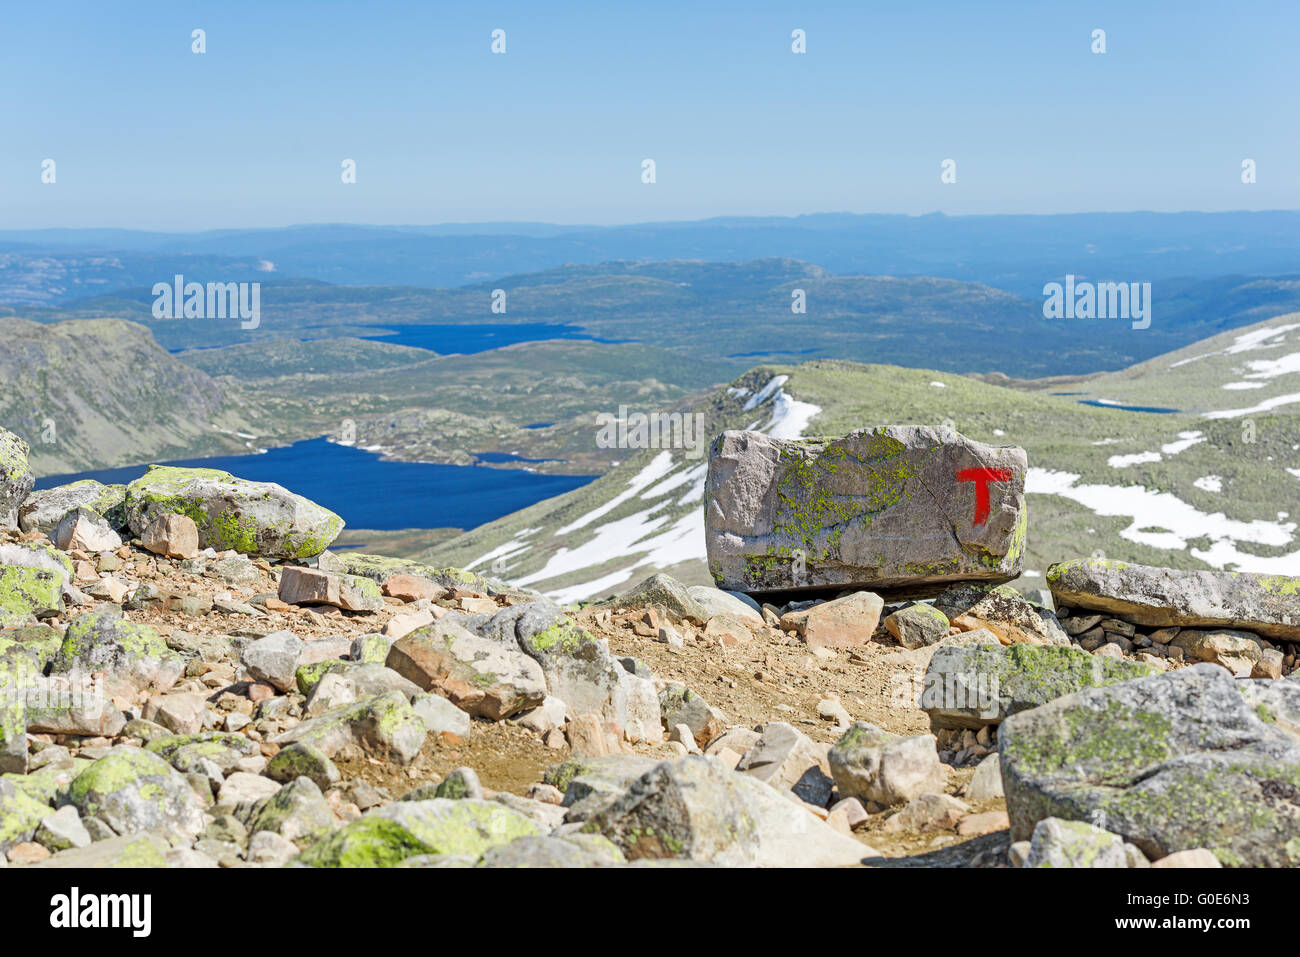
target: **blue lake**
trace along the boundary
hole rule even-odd
[[[472,324],[414,324],[392,325],[392,335],[375,334],[363,336],[377,341],[430,350],[442,354],[470,354],[501,348],[519,343],[551,339],[583,340],[604,343],[617,343],[633,341],[600,338],[587,333],[577,326],[559,323],[478,323]]]
[[[1107,409],[1135,412],[1162,414],[1177,413],[1177,409],[1161,407],[1137,406],[1123,405],[1090,399],[1080,400],[1081,404]],[[1067,396],[1070,393],[1053,393]]]
[[[514,469],[382,461],[378,455],[318,438],[255,454],[172,461],[165,464],[221,469],[248,480],[275,482],[338,513],[351,528],[383,530],[450,527],[468,529],[591,482],[591,476],[545,475]],[[40,478],[35,487],[39,490],[89,477],[110,485],[129,482],[145,473],[145,465]]]

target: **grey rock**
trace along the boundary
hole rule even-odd
[[[331,833],[336,825],[333,812],[317,785],[305,776],[278,787],[275,793],[257,802],[247,813],[247,828],[250,835],[265,831],[273,831],[288,840],[305,844]]]
[[[74,778],[68,789],[66,801],[76,807],[83,819],[94,817],[99,818],[120,835],[163,829],[190,836],[197,835],[204,827],[202,805],[184,777],[159,756],[143,749],[121,748],[94,762]]]
[[[1122,838],[1103,829],[1081,821],[1048,818],[1039,822],[1034,829],[1028,854],[1024,866],[1034,868],[1127,868],[1129,863]]]
[[[263,830],[252,835],[249,840],[247,852],[248,863],[275,867],[284,866],[298,854],[298,847],[293,842],[273,831]]]
[[[161,833],[146,833],[120,836],[110,835],[82,848],[75,848],[59,852],[46,860],[30,866],[45,868],[97,869],[102,868],[160,868],[168,866],[167,854],[170,850],[167,840]]]
[[[65,515],[50,534],[51,539],[57,547],[64,551],[79,550],[90,552],[102,552],[116,550],[123,544],[121,537],[104,517],[89,508],[78,507]]]
[[[681,724],[689,728],[697,744],[703,749],[722,732],[722,722],[705,699],[690,689],[678,683],[670,683],[658,694],[663,724],[667,730]]]
[[[887,732],[869,723],[860,721],[854,723],[829,751],[828,760],[838,795],[841,799],[853,797],[882,806],[901,804],[925,792],[943,790],[944,770],[939,760],[934,737],[928,734],[904,737]]]
[[[282,630],[253,641],[245,646],[241,654],[241,661],[252,677],[268,683],[282,691],[288,691],[294,688],[297,669],[303,643],[290,631]]]
[[[1270,638],[1300,641],[1300,577],[1233,572],[1179,570],[1096,559],[1083,559],[1051,565],[1046,577],[1057,603],[1112,614],[1139,625],[1154,627],[1180,626],[1243,629]]]
[[[499,792],[491,798],[524,815],[534,822],[542,831],[548,833],[553,831],[564,823],[566,811],[563,807],[505,792]]]
[[[657,573],[645,579],[626,592],[620,595],[610,603],[618,607],[639,608],[661,607],[674,619],[691,621],[702,626],[711,615],[691,595],[688,587],[667,574]]]
[[[999,754],[995,753],[984,758],[977,766],[975,772],[967,785],[963,796],[973,801],[991,800],[1004,797]]]
[[[964,583],[949,588],[934,599],[935,608],[943,612],[952,622],[965,630],[973,628],[986,628],[995,634],[1001,643],[1009,645],[1024,643],[1069,646],[1069,637],[1052,611],[1031,604],[1010,585],[995,586],[984,583]]]
[[[466,767],[451,770],[439,784],[434,797],[452,799],[463,799],[480,800],[484,798],[483,790],[477,774],[472,768]]]
[[[197,523],[200,548],[229,549],[270,558],[306,558],[321,554],[343,529],[343,521],[330,511],[273,483],[244,481],[220,470],[151,465],[145,475],[127,485],[125,507],[127,521],[133,534],[139,537],[154,516],[161,513],[186,514]]]
[[[80,616],[68,624],[60,650],[51,666],[55,674],[89,674],[100,672],[129,681],[139,687],[150,687],[165,692],[179,679],[184,667],[183,659],[169,648],[153,628],[124,619],[120,607],[115,605],[105,605],[94,611]]]
[[[754,746],[743,755],[735,769],[775,787],[788,789],[806,803],[825,808],[829,803],[834,785],[830,776],[825,746],[817,746],[804,734],[785,722],[767,722]]]
[[[54,853],[68,849],[86,847],[92,843],[91,836],[83,824],[76,808],[70,805],[65,805],[41,821],[35,833],[34,840]]]
[[[263,773],[272,780],[284,783],[303,777],[310,779],[323,791],[340,781],[341,775],[336,765],[322,750],[308,743],[297,742],[280,749],[269,761]]]
[[[859,430],[836,440],[777,440],[757,432],[724,431],[711,445],[705,496],[706,545],[710,567],[720,588],[756,593],[837,587],[919,596],[940,592],[946,583],[965,580],[1005,582],[1020,574],[1025,529],[1024,486],[1027,459],[1023,449],[987,447],[944,427],[894,426]],[[957,476],[971,469],[994,469],[1005,481],[960,481]],[[988,515],[977,514],[977,487],[988,490]]]
[[[895,637],[903,648],[914,649],[935,644],[947,636],[950,623],[946,615],[932,605],[924,603],[915,603],[892,613],[885,618],[884,623],[889,633]]]
[[[942,646],[935,651],[926,670],[919,706],[929,714],[932,728],[977,728],[1002,722],[1007,716],[1038,706],[1082,688],[1114,684],[1156,673],[1149,664],[1104,658],[1076,648],[1022,644],[1007,646],[983,644],[972,647]]]
[[[1291,720],[1300,714],[1300,688],[1288,682],[1235,682],[1225,670],[1213,665],[1202,664],[1109,687],[1086,689],[1008,718],[1000,728],[999,745],[1013,840],[1027,838],[1040,820],[1050,817],[1089,821],[1125,838],[1153,860],[1181,850],[1207,848],[1228,866],[1294,866],[1300,862],[1300,804],[1293,799],[1300,770],[1300,725]]]
[[[614,866],[627,862],[619,849],[609,841],[594,835],[569,835],[562,837],[530,837],[520,838],[500,847],[490,848],[483,856],[477,866],[491,868],[568,868]]]
[[[583,821],[593,813],[623,794],[632,782],[655,766],[656,760],[642,755],[611,755],[601,757],[572,759],[548,769],[544,776],[544,782],[564,792],[562,806],[568,809],[566,821]]]
[[[540,835],[537,825],[527,817],[495,801],[433,799],[420,801],[402,801],[372,810],[309,848],[297,859],[297,863],[316,867],[391,866],[406,858],[427,855],[455,855],[477,859],[491,848],[509,843],[517,838]]]
[[[753,627],[762,628],[764,624],[760,606],[754,599],[742,593],[726,591],[709,586],[697,585],[688,587],[688,593],[710,618],[720,614],[726,614],[740,619]]]
[[[470,716],[446,699],[436,694],[419,693],[412,700],[412,706],[424,721],[429,733],[437,735],[447,732],[462,738],[470,733],[472,722]]]
[[[18,510],[18,526],[25,532],[36,531],[48,536],[68,513],[80,507],[90,508],[106,519],[114,530],[120,532],[126,528],[125,513],[125,485],[105,485],[95,480],[85,479],[65,485],[30,493]]]
[[[28,462],[29,446],[15,434],[0,427],[0,527],[15,528],[17,524],[19,506],[23,503],[35,483],[35,476]]]
[[[331,759],[342,749],[351,745],[390,756],[402,764],[409,764],[419,753],[427,734],[424,721],[400,692],[391,691],[384,694],[360,699],[303,722],[271,739],[274,744],[286,745],[300,742],[314,746]]]
[[[728,769],[711,758],[688,756],[663,762],[632,783],[625,794],[592,816],[583,830],[609,838],[630,859],[680,858],[726,866],[767,866],[822,867],[855,865],[876,852],[854,839],[837,832],[801,806],[753,778]]]

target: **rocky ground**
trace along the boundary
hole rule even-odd
[[[570,609],[473,573],[323,547],[337,535],[337,516],[285,490],[203,470],[155,469],[124,489],[88,483],[32,494],[10,447],[0,503],[17,527],[0,530],[0,857],[6,866],[606,866],[687,863],[739,866],[1295,866],[1300,858],[1300,682],[1295,679],[1300,628],[1295,580],[1178,572],[1093,560],[1056,565],[1035,602],[992,582],[954,584],[928,600],[889,602],[865,588],[772,606],[745,595],[653,576],[614,600]]]

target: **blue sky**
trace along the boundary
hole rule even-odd
[[[1294,54],[1300,11],[1298,3],[988,3],[541,3],[137,2],[96,2],[6,5],[0,31],[8,94],[0,111],[0,228],[96,226],[181,230],[317,222],[410,223],[510,220],[605,223],[822,212],[969,213],[1300,208],[1300,59]],[[1241,159],[1257,160],[1258,183],[1240,183]],[[940,162],[957,160],[957,183],[940,183]],[[344,158],[357,160],[357,184],[339,181]],[[492,55],[490,33],[505,29],[508,53]],[[806,30],[808,53],[792,54],[790,33]],[[1090,33],[1106,30],[1107,53],[1090,53]],[[57,162],[57,183],[40,183],[41,161]],[[207,53],[191,53],[192,29],[206,30]],[[640,182],[644,157],[658,164],[655,185]]]

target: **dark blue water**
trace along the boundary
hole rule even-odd
[[[725,358],[747,358],[778,355],[805,355],[812,354],[817,349],[804,349],[802,350],[767,350],[727,354]]]
[[[601,338],[591,335],[574,325],[555,323],[503,323],[499,324],[412,324],[391,326],[394,334],[363,336],[377,341],[430,350],[442,354],[472,354],[525,342],[553,339],[583,340],[604,343],[618,343],[634,341]]]
[[[1120,405],[1109,403],[1104,403],[1097,400],[1088,399],[1090,400],[1080,400],[1081,404],[1093,406],[1105,409],[1124,411],[1164,414],[1177,413],[1178,409],[1159,407],[1137,406]]]
[[[552,458],[528,458],[509,453],[493,452],[480,452],[473,455],[482,462],[493,463],[507,463],[511,462],[534,463],[559,462],[564,460]]]
[[[274,449],[260,455],[225,456],[175,461],[165,464],[222,469],[247,480],[275,482],[338,513],[351,528],[386,530],[413,528],[472,528],[547,498],[584,486],[593,477],[537,474],[531,472],[483,467],[381,461],[378,455],[355,448],[337,445],[320,438]],[[41,478],[34,486],[40,490],[89,477],[110,485],[129,482],[145,473],[144,465]]]

